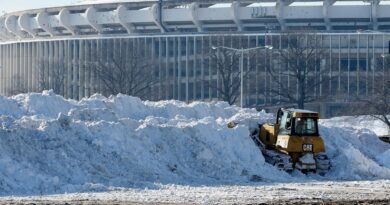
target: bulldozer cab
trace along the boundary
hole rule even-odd
[[[275,123],[279,125],[279,130],[278,134],[283,135],[308,136],[319,136],[318,129],[318,122],[319,114],[314,112],[304,110],[288,109],[279,109],[277,116],[277,122]]]

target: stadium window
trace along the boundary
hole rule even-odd
[[[357,71],[359,64],[359,71],[366,71],[367,69],[367,60],[365,59],[359,59],[359,62],[357,58],[352,58],[350,59],[349,60],[349,71]],[[341,66],[342,71],[348,71],[348,58],[345,58],[340,60]]]

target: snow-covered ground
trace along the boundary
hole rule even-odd
[[[21,197],[17,198],[13,197],[6,197],[2,199],[3,202],[14,203],[14,204],[23,203],[45,204],[45,202],[57,203],[80,204],[83,202],[89,202],[89,204],[127,204],[131,203],[138,204],[154,204],[158,203],[171,204],[257,204],[284,201],[292,202],[297,200],[297,204],[302,204],[302,202],[340,202],[347,201],[343,204],[348,204],[352,202],[375,200],[373,201],[384,200],[389,202],[390,185],[390,181],[381,180],[379,181],[361,181],[339,182],[322,182],[300,183],[260,183],[256,185],[248,186],[239,185],[233,186],[182,186],[172,185],[160,186],[154,189],[125,189],[99,193],[78,193],[58,195],[46,196]]]
[[[23,94],[8,98],[0,97],[0,193],[6,199],[19,199],[11,196],[30,196],[71,193],[57,197],[92,197],[97,199],[106,197],[121,198],[130,201],[165,201],[172,196],[173,202],[180,198],[189,199],[204,194],[204,199],[195,203],[217,202],[220,195],[229,204],[229,196],[243,197],[255,201],[258,189],[278,190],[285,186],[297,188],[304,185],[295,183],[305,183],[307,187],[323,186],[338,187],[352,186],[370,187],[374,191],[378,189],[389,192],[388,181],[390,177],[390,144],[384,143],[377,138],[376,134],[385,128],[383,124],[374,122],[366,117],[355,118],[351,117],[338,118],[320,121],[320,133],[325,139],[327,151],[332,163],[332,168],[326,176],[322,177],[314,174],[304,175],[297,172],[289,175],[265,163],[264,158],[249,136],[249,130],[260,123],[273,121],[273,114],[259,113],[252,109],[242,109],[222,103],[208,103],[196,102],[188,105],[178,101],[144,102],[137,98],[121,95],[108,98],[98,95],[80,101],[66,100],[48,91],[41,93]],[[241,123],[235,129],[228,129],[226,125],[233,120]],[[367,182],[343,182],[339,185],[333,181],[356,180]],[[264,193],[265,200],[274,197],[272,193]],[[316,195],[315,190],[309,194]],[[93,194],[89,192],[106,192]],[[156,198],[154,192],[160,193]]]

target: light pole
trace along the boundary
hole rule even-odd
[[[244,94],[243,96],[244,90],[244,82],[243,84],[244,78],[244,68],[243,70],[244,64],[244,53],[248,53],[255,50],[260,49],[267,49],[272,50],[274,46],[266,45],[265,46],[261,46],[257,47],[249,48],[244,49],[244,48],[239,49],[235,48],[220,46],[212,46],[212,49],[215,50],[220,49],[218,48],[239,52],[240,56],[240,65],[239,63],[240,69],[240,104],[241,108],[243,108],[244,102]]]

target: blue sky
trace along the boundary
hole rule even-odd
[[[37,8],[65,5],[71,3],[78,2],[78,0],[0,0],[0,11],[10,12],[28,9]]]

